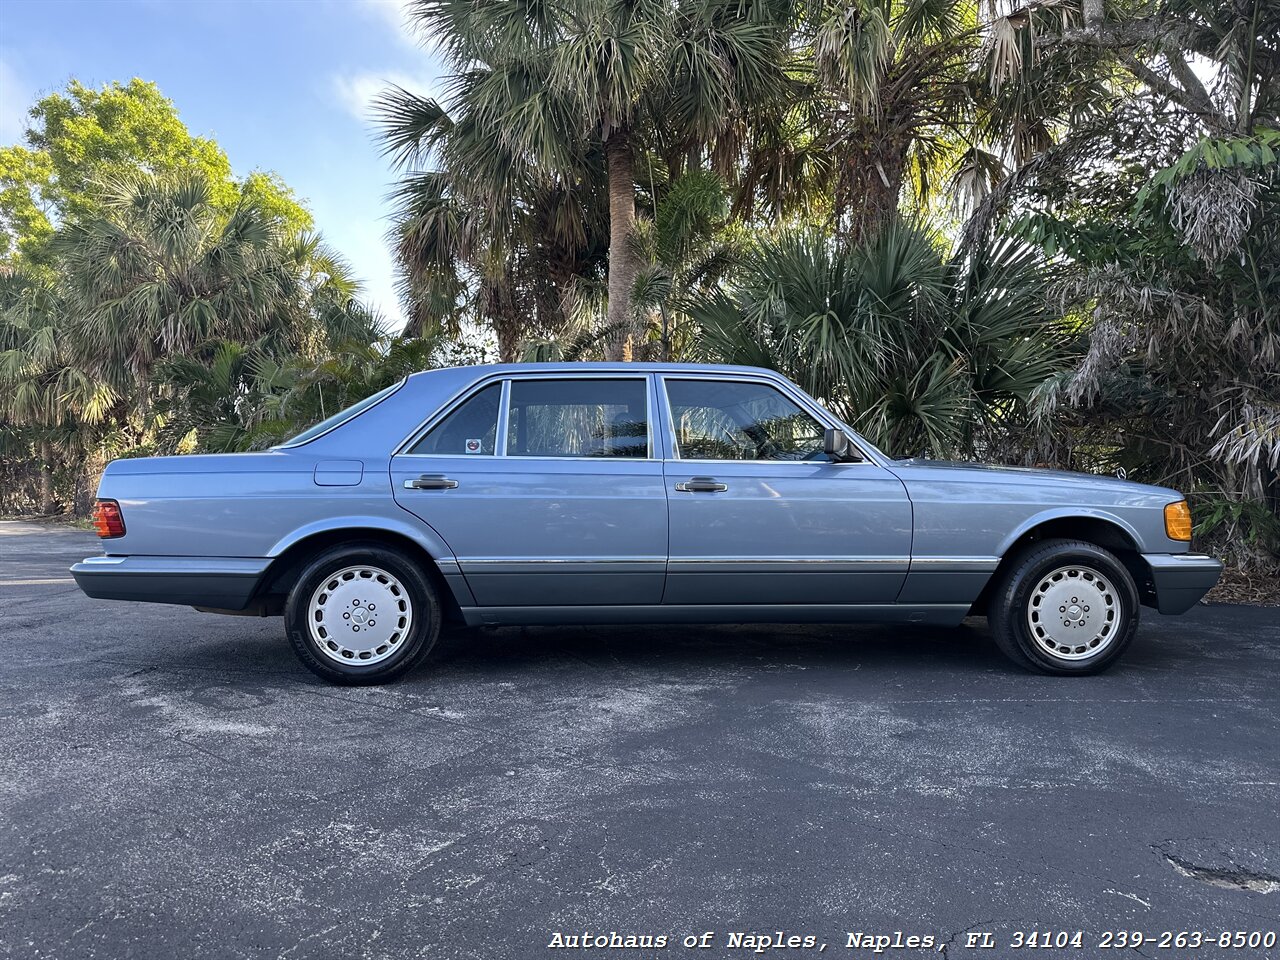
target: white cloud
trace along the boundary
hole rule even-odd
[[[396,29],[400,29],[405,25],[411,5],[414,0],[361,0],[362,5],[367,9],[383,19],[391,26]]]
[[[426,32],[412,16],[412,0],[359,0],[359,8],[373,18],[380,21],[390,31],[401,46],[419,52],[425,51],[432,59],[443,59],[443,51],[439,42],[439,37]]]
[[[325,239],[350,265],[353,278],[360,284],[360,299],[383,316],[386,328],[397,332],[403,327],[405,315],[396,290],[396,270],[394,252],[385,234],[387,223],[374,213],[374,203],[356,203],[354,209],[346,204],[348,197],[328,197],[328,203],[319,204],[318,220],[323,226]]]
[[[412,74],[398,71],[384,72],[367,71],[362,73],[336,75],[333,79],[334,88],[339,99],[349,113],[366,124],[372,120],[371,106],[376,97],[393,84],[420,96],[439,99],[438,77],[433,74]]]
[[[0,144],[9,145],[22,140],[28,119],[27,111],[31,105],[32,93],[22,82],[13,68],[5,60],[0,60]]]
[[[418,42],[418,34],[409,15],[412,0],[360,0],[360,7],[374,17],[382,21],[403,44],[416,47]]]
[[[414,29],[410,15],[412,0],[355,0],[354,6],[386,54],[371,66],[356,62],[329,76],[330,92],[340,107],[367,127],[376,119],[371,104],[393,84],[420,96],[440,99],[446,86],[442,78],[444,59],[429,38]],[[333,210],[317,209],[317,221],[324,226],[326,237],[348,257],[360,282],[364,301],[383,314],[389,328],[400,330],[406,318],[396,292],[395,257],[384,235],[391,211],[385,196],[375,200],[370,194],[359,211],[340,204]],[[379,216],[371,218],[367,214],[378,209]]]

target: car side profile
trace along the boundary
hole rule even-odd
[[[445,624],[884,622],[955,625],[969,615],[986,615],[999,648],[1025,668],[1062,675],[1094,673],[1114,663],[1133,639],[1143,604],[1173,615],[1190,609],[1217,580],[1222,564],[1189,551],[1191,513],[1177,491],[1102,476],[888,457],[785,378],[766,369],[709,365],[573,363],[464,366],[415,374],[266,452],[124,459],[109,464],[100,483],[94,519],[106,552],[73,565],[74,579],[89,597],[190,605],[209,612],[283,616],[289,641],[306,667],[333,683],[377,683],[402,675],[430,651]]]

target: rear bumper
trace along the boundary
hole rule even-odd
[[[1161,614],[1179,614],[1187,611],[1199,601],[1217,581],[1223,569],[1222,563],[1206,555],[1196,554],[1144,554],[1143,558],[1149,568],[1156,599],[1156,607]]]
[[[266,558],[225,558],[136,556],[118,557],[90,557],[72,566],[70,571],[82,591],[91,598],[177,604],[235,610],[244,610],[271,561]]]

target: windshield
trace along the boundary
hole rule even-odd
[[[402,379],[396,383],[375,393],[327,418],[279,445],[283,447],[292,447],[306,443],[325,433],[344,422],[359,415],[399,389],[406,381]]]

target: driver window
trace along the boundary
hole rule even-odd
[[[667,379],[665,384],[675,432],[676,456],[681,459],[722,460],[824,460],[824,428],[818,421],[773,386],[761,383],[709,380]]]

